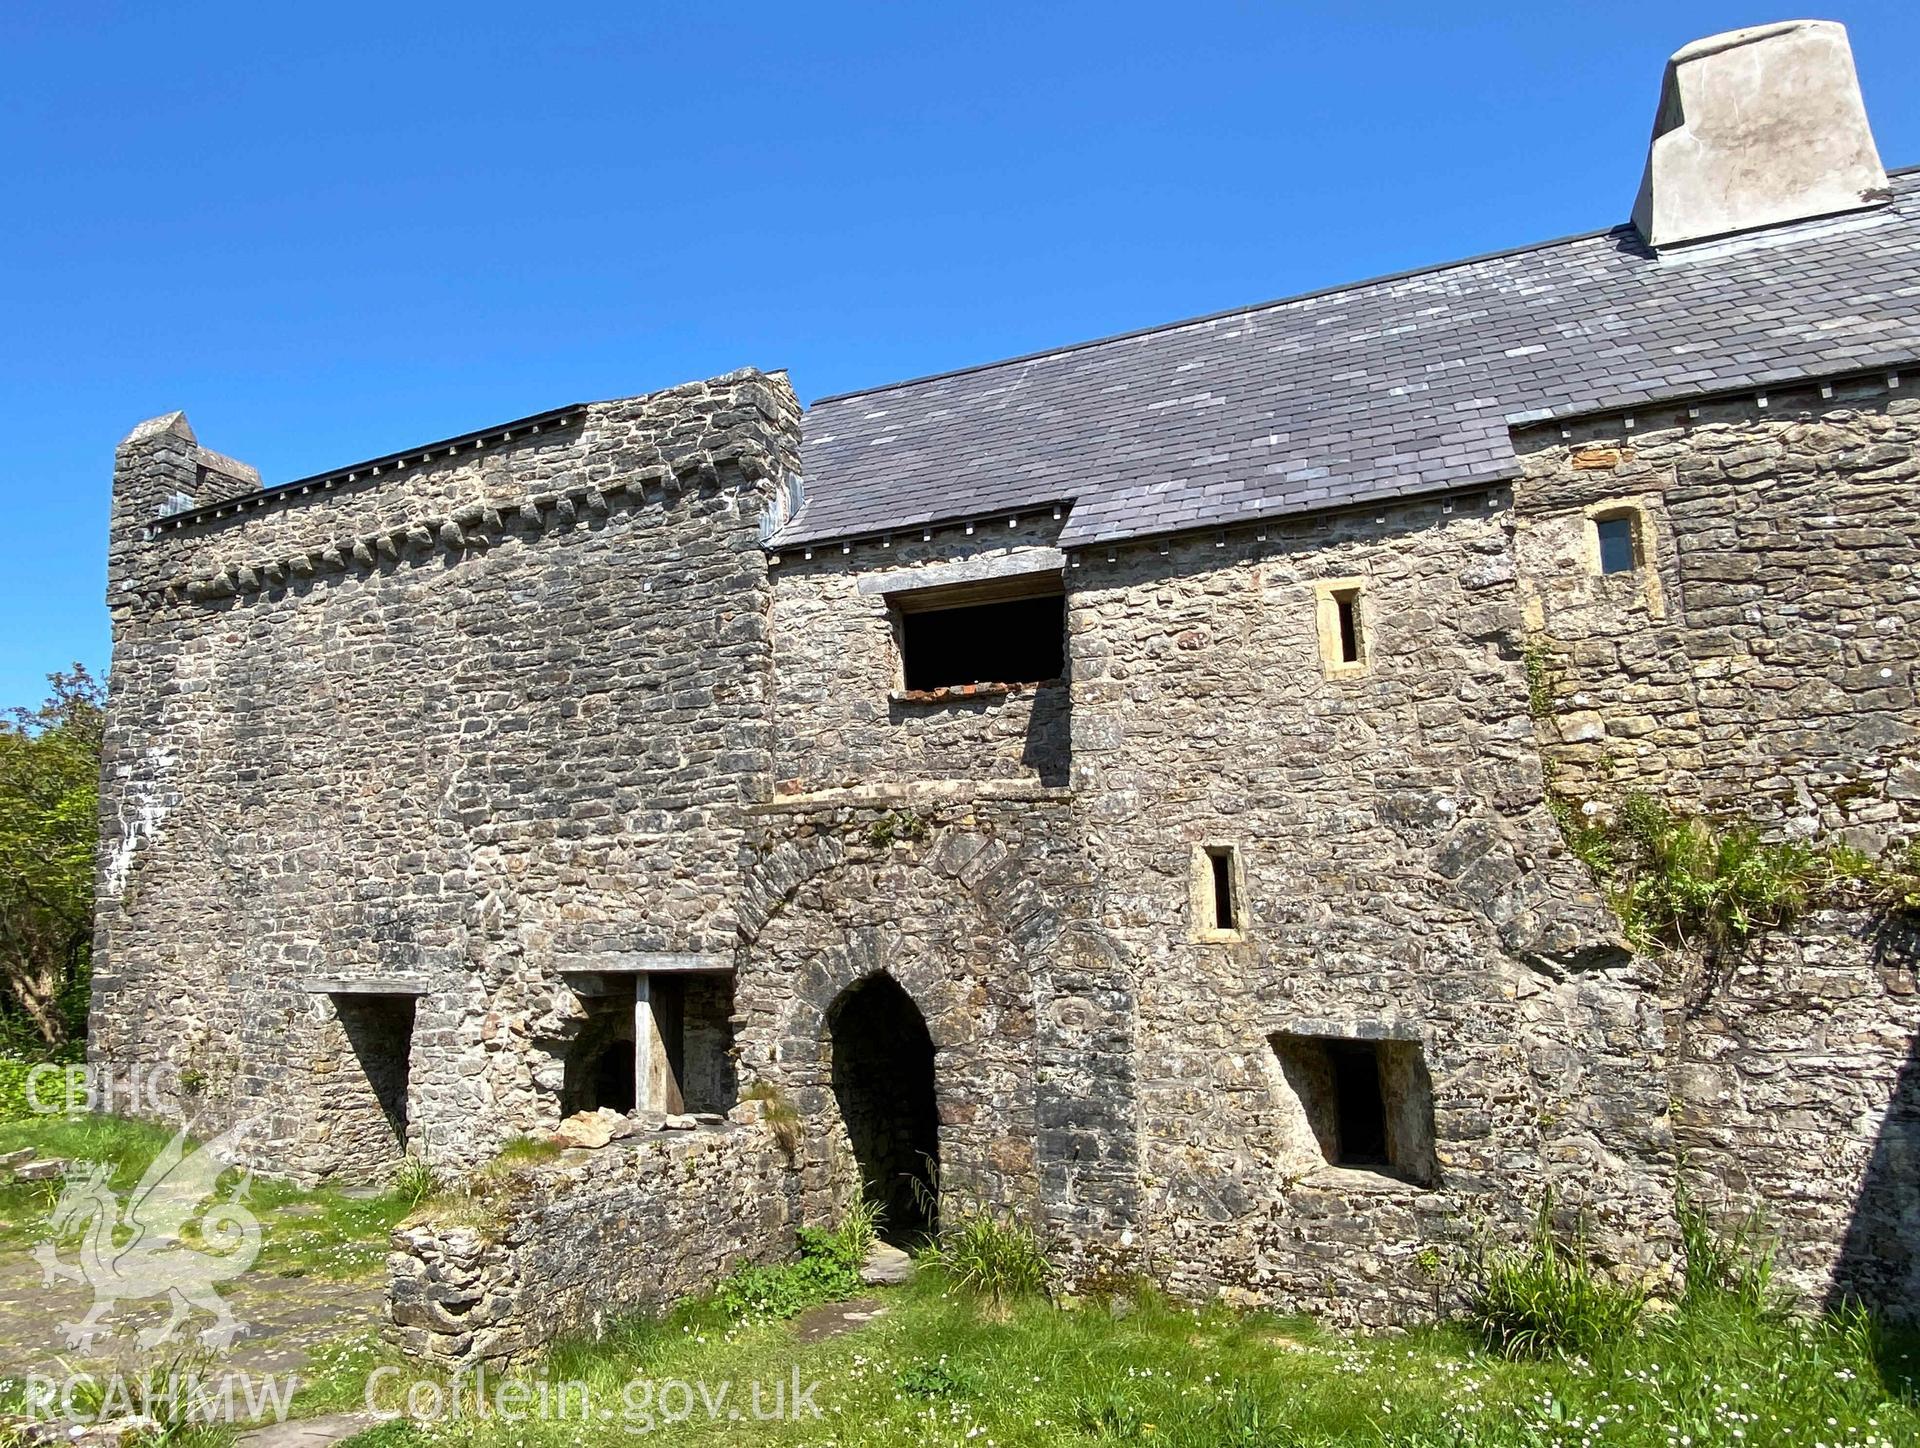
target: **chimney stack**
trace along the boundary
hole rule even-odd
[[[1633,221],[1644,239],[1657,248],[1884,204],[1889,198],[1888,183],[1868,124],[1845,27],[1834,21],[1796,20],[1737,30],[1695,41],[1674,54],[1666,67],[1660,104]]]

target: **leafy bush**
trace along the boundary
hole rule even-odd
[[[738,1270],[719,1285],[711,1301],[731,1319],[781,1319],[790,1317],[810,1306],[855,1295],[861,1289],[860,1270],[873,1239],[874,1214],[857,1205],[834,1231],[805,1227],[798,1229],[799,1258],[782,1266],[750,1266]]]
[[[1831,858],[1800,842],[1765,842],[1751,825],[1718,827],[1702,817],[1679,815],[1645,793],[1628,794],[1611,820],[1590,818],[1566,800],[1554,800],[1553,811],[1570,849],[1612,888],[1612,902],[1635,949],[1648,950],[1658,944],[1701,944],[1717,950],[1739,943],[1758,930],[1787,924],[1836,878]]]
[[[1551,1224],[1551,1199],[1542,1204],[1527,1246],[1521,1248],[1483,1247],[1478,1279],[1468,1303],[1468,1316],[1489,1348],[1513,1358],[1583,1355],[1625,1336],[1637,1321],[1647,1301],[1643,1290],[1613,1282],[1590,1262],[1583,1230],[1564,1248],[1556,1241]]]
[[[77,663],[72,671],[49,675],[50,696],[39,709],[9,709],[0,716],[0,916],[6,927],[0,934],[0,1053],[27,1055],[67,1048],[85,1032],[98,820],[97,790],[104,718],[105,687]]]
[[[12,1056],[0,1056],[0,1123],[28,1119],[34,1115],[27,1093],[27,1077],[36,1062]]]
[[[882,815],[868,828],[867,842],[876,849],[888,848],[897,841],[921,842],[931,834],[931,824],[926,817],[913,810],[896,810]]]

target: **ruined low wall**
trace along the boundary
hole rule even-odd
[[[599,1330],[610,1317],[661,1309],[712,1285],[742,1264],[782,1261],[792,1255],[795,1175],[782,1148],[750,1104],[735,1112],[743,1121],[688,1131],[658,1131],[614,1141],[603,1149],[569,1151],[553,1163],[527,1167],[506,1180],[488,1201],[491,1221],[427,1223],[396,1229],[390,1256],[387,1338],[411,1356],[450,1370],[522,1360],[562,1333]]]

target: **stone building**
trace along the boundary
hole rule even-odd
[[[1896,923],[1831,911],[1764,938],[1711,982],[1635,953],[1548,809],[1550,792],[1603,809],[1625,790],[1880,854],[1920,834],[1915,666],[1920,624],[1920,173],[1881,170],[1840,26],[1796,21],[1701,41],[1673,57],[1632,225],[798,406],[784,375],[746,370],[636,398],[568,406],[276,486],[199,444],[181,413],[136,427],[117,453],[110,546],[113,655],[92,1054],[110,1072],[167,1065],[183,1111],[251,1125],[251,1160],[303,1180],[377,1176],[407,1152],[466,1166],[581,1109],[755,1117],[742,1093],[792,1104],[799,1138],[781,1164],[730,1162],[714,1183],[648,1137],[628,1161],[674,1235],[730,1213],[737,1241],[868,1191],[901,1234],[972,1198],[1030,1214],[1072,1275],[1148,1271],[1174,1287],[1381,1323],[1430,1309],[1447,1254],[1482,1230],[1519,1231],[1549,1192],[1616,1262],[1660,1268],[1680,1182],[1719,1210],[1765,1209],[1799,1286],[1911,1305],[1920,1286],[1913,948]]]

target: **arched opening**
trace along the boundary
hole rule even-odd
[[[924,1239],[937,1228],[937,1204],[933,1197],[939,1160],[933,1045],[923,1018],[908,994],[890,976],[874,975],[850,988],[839,1000],[829,1020],[833,1091],[861,1173],[865,1198],[881,1210],[880,1236],[903,1245]]]

